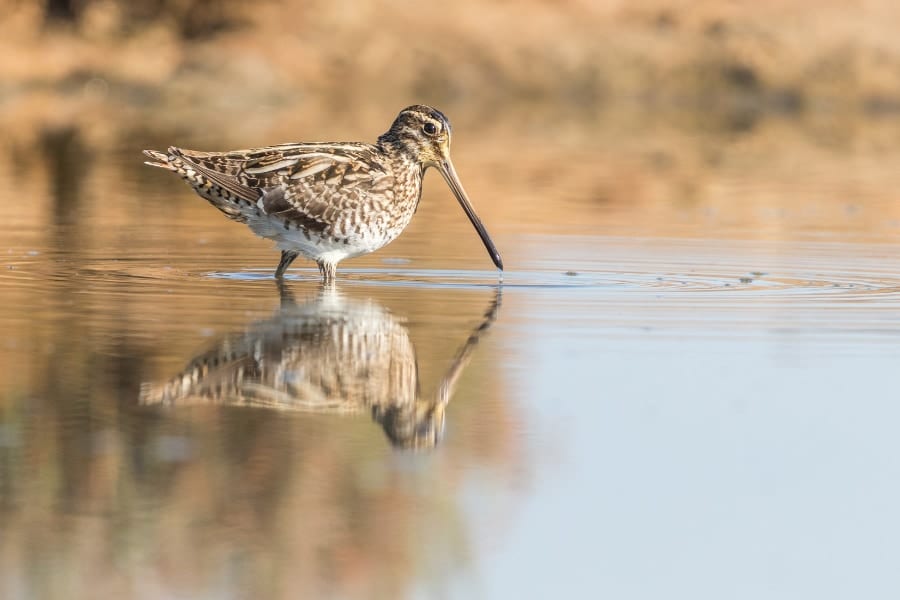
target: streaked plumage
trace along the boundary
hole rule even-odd
[[[375,251],[395,239],[409,223],[421,197],[423,172],[432,165],[441,172],[479,234],[497,268],[503,270],[500,255],[468,201],[450,160],[450,124],[442,112],[417,104],[401,111],[388,131],[373,144],[357,143],[291,143],[262,148],[224,152],[202,152],[170,147],[167,153],[151,150],[144,151],[152,160],[146,164],[174,171],[189,183],[195,191],[230,218],[246,224],[259,236],[273,240],[283,253],[275,275],[279,279],[298,254],[316,261],[326,283],[333,280],[337,263],[344,259]]]
[[[251,324],[244,332],[224,338],[213,349],[194,358],[182,372],[167,381],[143,384],[140,398],[141,404],[179,406],[207,403],[234,406],[249,406],[289,411],[346,414],[370,414],[382,427],[393,445],[404,448],[433,447],[439,440],[443,427],[445,410],[460,376],[481,336],[496,319],[500,300],[498,291],[479,326],[474,329],[459,350],[432,397],[420,396],[416,354],[406,326],[383,307],[371,300],[359,301],[346,298],[327,286],[317,297],[298,306],[284,290],[282,307],[271,319]]]

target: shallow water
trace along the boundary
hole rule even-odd
[[[457,124],[456,166],[508,265],[501,280],[440,178],[430,173],[420,212],[400,240],[378,253],[342,264],[336,291],[320,290],[315,269],[299,262],[282,289],[270,278],[278,255],[240,226],[228,222],[173,178],[141,167],[139,154],[161,134],[132,133],[104,147],[82,129],[18,134],[16,152],[0,157],[0,194],[0,299],[0,596],[13,598],[328,597],[616,597],[625,598],[894,597],[900,590],[893,567],[900,548],[897,370],[900,359],[900,221],[891,162],[897,151],[880,143],[882,127],[834,146],[807,134],[800,124],[771,124],[749,132],[620,131],[608,123],[593,123],[524,154],[519,170],[502,167],[498,147],[528,147],[531,133],[500,129],[481,143]]]

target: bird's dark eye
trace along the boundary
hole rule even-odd
[[[437,133],[437,128],[434,123],[426,122],[422,128],[425,133],[429,135],[433,135]]]

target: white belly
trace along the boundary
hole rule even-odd
[[[297,229],[286,230],[281,222],[266,215],[248,215],[247,224],[256,235],[274,241],[279,250],[295,251],[313,260],[322,260],[334,264],[344,259],[362,255],[379,249],[396,238],[400,231],[390,232],[375,231],[370,228],[363,226],[345,238],[337,240],[327,236],[323,237],[314,232],[307,232]]]

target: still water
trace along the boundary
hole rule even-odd
[[[175,179],[141,166],[140,148],[176,143],[216,149],[283,141],[270,131],[264,139],[212,139],[209,134],[26,124],[14,130],[0,164],[0,299],[0,596],[7,598],[545,598],[549,597],[692,598],[897,597],[896,559],[900,554],[900,408],[896,403],[900,357],[900,170],[900,137],[880,123],[826,135],[817,124],[763,123],[742,131],[644,124],[637,131],[613,121],[476,125],[475,119],[455,124],[455,166],[508,264],[501,281],[441,178],[429,173],[421,210],[401,239],[376,254],[342,263],[336,290],[321,290],[316,269],[300,261],[283,287],[270,278],[279,256],[267,243],[225,219]],[[363,137],[349,128],[333,134],[309,127],[307,138]],[[520,160],[510,163],[508,148],[522,148]]]

